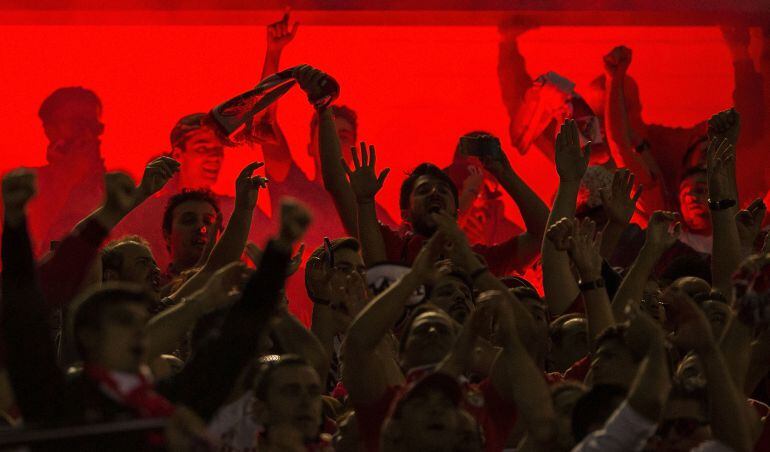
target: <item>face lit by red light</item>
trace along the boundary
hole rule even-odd
[[[71,102],[54,110],[51,118],[43,124],[45,134],[49,141],[47,156],[49,161],[56,160],[58,156],[67,157],[76,153],[79,154],[86,151],[93,151],[92,154],[97,155],[100,144],[100,138],[104,130],[104,125],[101,121],[101,107],[91,102]]]
[[[708,232],[711,226],[710,215],[707,201],[708,195],[706,177],[705,173],[696,173],[681,181],[679,195],[680,208],[682,219],[688,230],[698,232]]]
[[[203,188],[209,189],[216,183],[222,164],[224,156],[224,146],[213,131],[205,126],[189,133],[180,147],[175,148],[172,156],[180,162],[180,170],[179,181],[182,188],[198,189]]]
[[[192,267],[197,263],[208,240],[208,232],[210,228],[215,227],[217,214],[213,206],[205,201],[191,200],[180,204],[174,209],[172,223],[170,232],[166,237],[172,261],[177,269],[181,271]]]

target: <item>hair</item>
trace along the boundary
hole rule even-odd
[[[430,303],[424,303],[414,308],[406,320],[401,330],[401,334],[398,340],[398,349],[399,355],[402,355],[405,349],[412,326],[416,319],[421,315],[429,312],[431,313],[435,313],[446,318],[454,331],[456,335],[460,332],[457,329],[457,323],[445,312],[436,306]]]
[[[259,358],[258,363],[258,367],[253,385],[254,394],[257,399],[266,402],[271,383],[271,376],[278,369],[290,366],[310,366],[307,360],[297,355],[291,354],[285,354],[283,355],[266,355]]]
[[[454,199],[456,207],[459,203],[459,196],[457,188],[451,178],[442,169],[431,163],[426,162],[419,165],[411,172],[403,182],[400,189],[399,204],[401,211],[408,210],[410,206],[410,197],[417,179],[421,176],[431,176],[436,178],[445,183],[450,189]]]
[[[680,278],[690,276],[700,278],[711,284],[712,280],[711,269],[708,261],[699,255],[691,254],[684,254],[671,261],[663,270],[660,276],[660,281],[668,285]]]
[[[566,323],[570,321],[575,319],[579,319],[586,320],[585,316],[580,313],[568,313],[570,314],[565,314],[558,317],[551,322],[549,326],[549,335],[551,342],[555,345],[561,345],[563,337],[563,328]]]
[[[625,334],[628,328],[627,324],[618,324],[606,328],[596,339],[594,345],[594,353],[606,342],[615,341],[619,342],[631,353],[632,357],[636,363],[640,362],[645,356],[629,346],[625,339]]]
[[[686,168],[682,173],[679,179],[679,185],[681,186],[682,183],[689,178],[698,175],[702,175],[707,176],[707,169],[702,166],[696,166],[694,167]]]
[[[206,119],[208,114],[202,113],[193,113],[185,116],[179,119],[170,132],[170,140],[171,148],[184,148],[189,133],[195,130],[201,129],[207,125]]]
[[[343,105],[333,105],[329,107],[333,113],[334,117],[343,119],[347,121],[352,125],[353,129],[357,132],[358,128],[357,115],[355,111],[348,107]],[[317,112],[313,114],[310,125],[311,142],[318,128],[319,122],[319,116]]]
[[[697,137],[687,148],[681,162],[682,168],[690,169],[689,161],[698,148],[702,143],[708,143],[708,135],[704,134]]]
[[[617,407],[616,399],[622,399],[626,397],[627,391],[621,386],[606,384],[600,384],[593,387],[579,398],[572,412],[572,432],[576,443],[580,443],[588,434],[591,426],[597,424],[604,424]]]
[[[469,274],[461,267],[450,260],[441,260],[434,264],[435,268],[449,270],[443,275],[446,276],[453,277],[459,280],[470,289],[471,294],[473,294],[474,287],[473,282]],[[432,291],[437,282],[435,279],[431,282],[425,284],[425,295],[426,299],[429,299]]]
[[[94,91],[79,86],[74,87],[63,87],[56,90],[44,99],[38,111],[38,115],[44,124],[53,121],[53,116],[57,109],[70,103],[81,102],[92,104],[100,110],[102,109],[102,104],[99,98]]]
[[[73,303],[71,318],[71,330],[74,335],[76,349],[83,359],[87,359],[85,347],[80,341],[79,333],[84,330],[98,330],[102,324],[104,311],[109,307],[127,303],[137,303],[149,307],[155,300],[154,296],[139,286],[134,284],[108,282],[99,287],[87,292]]]
[[[127,235],[114,240],[106,244],[101,251],[101,261],[103,274],[109,270],[120,272],[123,265],[123,254],[117,249],[121,246],[128,243],[134,243],[146,247],[147,249],[151,249],[150,244],[142,237],[138,235]]]
[[[355,238],[349,237],[343,237],[330,240],[330,249],[332,253],[336,253],[338,250],[345,249],[349,249],[355,252],[360,251],[360,244]],[[311,254],[307,260],[316,259],[320,260],[323,264],[325,266],[329,259],[326,249],[325,243],[318,246]],[[318,297],[315,297],[313,289],[310,285],[310,275],[314,268],[310,265],[306,265],[305,270],[305,285],[306,291],[310,299],[314,302],[318,301]]]
[[[174,210],[180,205],[189,201],[197,201],[209,203],[214,208],[218,220],[222,220],[222,214],[217,200],[214,193],[210,190],[206,189],[198,189],[192,190],[184,188],[181,192],[171,197],[167,203],[163,215],[162,229],[165,235],[171,234]]]

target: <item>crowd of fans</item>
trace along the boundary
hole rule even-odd
[[[356,112],[339,104],[318,108],[311,125],[309,149],[319,176],[310,181],[292,160],[273,105],[248,126],[249,139],[262,146],[266,162],[249,163],[236,178],[234,198],[213,194],[226,145],[203,113],[184,116],[171,131],[171,151],[150,161],[138,186],[126,173],[106,172],[99,150],[101,104],[94,92],[81,88],[59,88],[39,109],[49,144],[46,168],[12,170],[2,178],[2,279],[0,359],[0,445],[23,450],[415,451],[770,451],[768,374],[770,366],[770,244],[763,229],[766,208],[761,198],[748,202],[738,194],[738,161],[754,143],[743,136],[741,114],[732,108],[707,118],[705,133],[684,150],[677,185],[660,165],[634,102],[623,98],[631,50],[620,46],[605,56],[604,111],[566,89],[563,77],[550,73],[538,79],[512,112],[511,138],[521,153],[534,144],[550,153],[559,176],[559,187],[549,207],[517,174],[497,138],[478,130],[461,139],[451,166],[443,170],[428,161],[417,166],[400,185],[400,226],[378,205],[377,196],[388,174],[374,146],[358,142]],[[298,32],[287,16],[269,27],[264,76],[278,71],[281,50]],[[564,95],[571,107],[548,117],[526,115],[533,96]],[[317,98],[326,73],[304,64],[292,74],[309,98]],[[512,197],[524,217],[524,231],[506,222],[499,197]],[[288,311],[295,296],[313,301],[309,328]],[[254,207],[268,185],[278,225]],[[534,268],[543,277],[535,283],[520,276]],[[267,178],[254,173],[264,165]]]

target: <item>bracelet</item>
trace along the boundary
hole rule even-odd
[[[580,281],[578,285],[580,291],[583,292],[597,289],[605,287],[605,283],[604,279],[600,277],[599,279],[592,281],[584,282]]]
[[[474,281],[479,277],[488,271],[488,268],[485,266],[483,266],[474,271],[470,274],[471,280]]]
[[[709,209],[713,211],[719,211],[728,209],[736,205],[737,203],[735,199],[731,199],[713,200],[709,197],[708,202]]]

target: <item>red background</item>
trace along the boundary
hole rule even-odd
[[[3,139],[0,173],[17,166],[33,166],[45,164],[45,138],[36,112],[42,100],[57,87],[79,85],[92,89],[102,98],[106,128],[102,148],[108,169],[125,169],[137,177],[148,158],[169,149],[168,132],[181,115],[207,110],[222,100],[247,89],[258,81],[265,48],[264,26],[221,25],[0,25],[0,59],[3,63],[0,96],[5,105],[0,110],[0,135]],[[380,164],[393,168],[382,197],[387,208],[397,217],[397,188],[406,171],[426,159],[442,165],[449,164],[457,137],[470,129],[484,129],[500,135],[507,144],[508,117],[501,98],[497,72],[499,35],[496,26],[300,26],[297,37],[284,52],[282,67],[308,62],[325,70],[341,81],[341,102],[354,108],[359,114],[359,138],[378,145]],[[645,122],[687,127],[732,104],[733,71],[729,53],[717,26],[664,27],[639,26],[577,27],[550,26],[531,29],[518,39],[530,74],[534,77],[551,69],[577,82],[577,91],[602,72],[601,57],[616,45],[625,44],[634,50],[631,74],[639,83]],[[311,111],[300,91],[291,92],[280,103],[279,116],[294,156],[311,177],[313,169],[306,152]],[[554,168],[536,152],[523,157],[510,155],[515,169],[548,201],[557,177]],[[228,150],[216,191],[230,192],[235,173],[247,162],[260,157],[260,149],[240,148]],[[269,212],[267,196],[261,196],[260,207]],[[507,213],[519,223],[518,213],[512,207]]]

